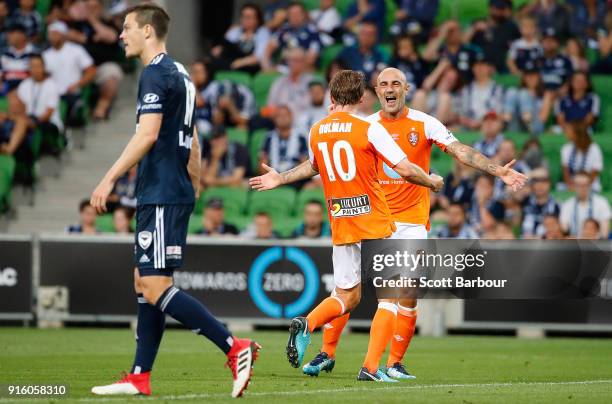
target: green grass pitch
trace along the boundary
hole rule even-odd
[[[566,403],[612,403],[612,342],[604,339],[562,339],[524,340],[502,337],[457,337],[435,338],[415,337],[408,352],[406,363],[418,379],[388,385],[355,381],[366,350],[368,337],[365,333],[344,335],[338,350],[336,367],[332,373],[311,378],[290,367],[285,359],[284,348],[287,332],[258,332],[249,334],[263,345],[251,385],[245,396],[245,401],[272,403],[370,402],[387,403],[514,403],[535,402]],[[225,358],[210,342],[187,331],[169,329],[165,334],[152,378],[153,396],[149,398],[108,398],[100,400],[88,393],[91,386],[115,381],[121,370],[129,370],[133,356],[134,344],[133,331],[126,329],[73,329],[45,330],[10,328],[0,328],[0,384],[15,383],[22,384],[45,383],[69,384],[69,398],[55,399],[55,403],[74,402],[211,402],[230,401],[230,371],[223,367]],[[316,333],[307,355],[309,360],[320,348],[320,334]],[[0,404],[32,402],[32,399],[13,399],[5,395],[0,398]],[[46,398],[36,402],[52,402]]]

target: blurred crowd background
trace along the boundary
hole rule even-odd
[[[408,106],[436,116],[464,143],[469,144],[502,165],[516,158],[516,169],[529,175],[529,185],[514,193],[499,180],[476,172],[434,149],[430,169],[446,178],[445,190],[431,197],[431,236],[445,238],[526,239],[609,238],[612,194],[612,75],[612,0],[307,0],[301,1],[267,0],[251,3],[239,2],[236,20],[221,27],[225,34],[206,37],[205,50],[196,60],[183,60],[198,90],[196,117],[202,144],[202,194],[196,205],[189,230],[192,234],[263,239],[286,238],[321,238],[330,236],[326,205],[319,178],[266,193],[249,192],[245,180],[259,173],[263,162],[282,172],[307,159],[307,138],[310,125],[325,116],[330,101],[327,82],[340,69],[363,70],[369,85],[359,113],[366,117],[380,109],[374,89],[377,73],[388,65],[403,70],[409,83]],[[36,187],[36,160],[42,155],[60,156],[71,148],[74,130],[112,119],[114,100],[124,75],[137,75],[138,64],[124,59],[118,36],[127,2],[94,0],[0,1],[2,100],[0,116],[0,211],[9,211],[12,186]],[[66,228],[71,233],[132,232],[136,173],[134,168],[115,186],[108,215],[97,216],[85,198],[79,206],[78,222]]]

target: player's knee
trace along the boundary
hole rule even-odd
[[[172,284],[172,278],[164,279],[166,278],[159,279],[159,277],[152,278],[154,277],[149,278],[145,277],[140,279],[140,286],[141,292],[149,304],[155,305],[160,297]]]

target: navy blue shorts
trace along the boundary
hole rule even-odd
[[[136,213],[136,228],[135,263],[139,270],[140,276],[172,276],[174,269],[181,266],[186,243],[189,219],[193,210],[194,204],[178,204],[174,205],[138,205]]]

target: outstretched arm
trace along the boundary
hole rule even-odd
[[[504,166],[498,165],[482,154],[473,148],[458,141],[456,141],[445,147],[445,152],[460,162],[471,167],[494,176],[501,178],[505,184],[510,186],[513,191],[517,191],[524,186],[528,177],[511,168],[516,161],[513,160]]]
[[[414,184],[423,186],[431,189],[435,192],[439,192],[443,186],[443,178],[435,174],[428,175],[421,167],[416,164],[411,162],[406,158],[402,159],[393,169],[407,181]]]
[[[264,191],[273,189],[279,186],[288,184],[313,177],[318,174],[318,172],[310,161],[306,160],[292,169],[279,173],[277,171],[265,164],[261,164],[266,173],[266,174],[249,179],[249,185],[254,189],[260,191]]]
[[[106,201],[112,190],[116,181],[120,177],[132,167],[140,162],[145,155],[153,146],[157,140],[162,120],[162,114],[145,114],[140,117],[138,128],[135,134],[131,139],[118,159],[109,170],[103,178],[92,194],[90,202],[99,214],[106,211]]]

